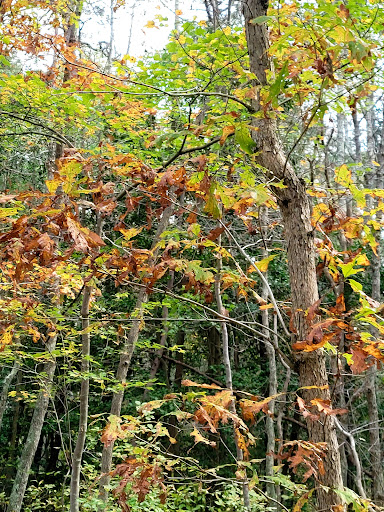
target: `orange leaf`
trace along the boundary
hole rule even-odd
[[[235,132],[235,128],[232,124],[231,126],[226,126],[223,128],[223,132],[221,137],[220,140],[220,145],[224,145],[225,142],[227,138]]]
[[[210,441],[203,436],[197,429],[198,428],[194,428],[190,435],[195,438],[195,444],[196,444],[200,442],[211,446],[215,448],[216,444],[214,441]]]
[[[253,423],[255,419],[254,416],[261,411],[267,413],[268,408],[267,407],[269,402],[282,395],[285,393],[279,393],[274,395],[273,395],[264,399],[260,401],[249,400],[247,399],[242,399],[240,402],[240,406],[242,410],[242,415],[245,421],[249,420]]]
[[[199,387],[207,389],[222,389],[222,388],[215,384],[203,384],[194,382],[190,380],[182,380],[181,384],[184,386],[195,387]]]
[[[330,400],[320,399],[312,399],[311,402],[314,405],[319,409],[319,411],[327,415],[345,414],[348,413],[348,409],[332,409]]]

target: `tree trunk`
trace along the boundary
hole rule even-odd
[[[9,500],[7,512],[20,512],[22,509],[22,505],[29,478],[29,474],[39,442],[42,429],[49,402],[52,385],[52,381],[56,366],[55,358],[51,356],[44,365],[41,379],[42,388],[36,401],[28,435],[19,461],[18,468]],[[46,350],[49,354],[55,349],[57,336],[55,335],[48,338],[46,346]]]
[[[295,339],[305,340],[311,327],[305,313],[318,299],[318,294],[315,258],[314,235],[310,220],[310,206],[304,183],[299,179],[291,165],[287,160],[278,137],[276,121],[272,117],[252,119],[258,130],[253,133],[256,144],[256,161],[269,171],[269,178],[284,182],[285,188],[275,190],[284,225],[284,234],[286,242],[292,301],[292,318],[295,329]],[[266,25],[250,23],[254,19],[267,14],[268,3],[264,0],[248,0],[243,2],[243,9],[251,72],[255,74],[259,84],[263,86],[267,85],[265,70],[272,69],[268,53],[268,34]],[[309,419],[307,423],[310,442],[327,442],[327,451],[324,460],[324,474],[318,476],[322,485],[330,488],[342,489],[343,485],[341,473],[341,468],[336,431],[332,417],[322,417],[320,421],[314,422]],[[321,349],[308,353],[298,353],[297,358],[297,365],[301,386],[327,387],[324,389],[309,389],[304,392],[304,397],[309,403],[311,399],[318,398],[329,400],[328,378],[326,368],[325,355]],[[317,493],[317,510],[331,511],[333,506],[342,504],[341,498],[336,494],[320,488]],[[255,109],[259,108],[259,101],[255,100]]]
[[[0,432],[1,430],[3,417],[7,406],[8,396],[9,389],[19,369],[19,364],[17,360],[15,360],[12,369],[4,379],[3,386],[0,397]]]
[[[384,502],[384,478],[380,435],[379,410],[376,389],[376,376],[377,370],[376,363],[367,371],[366,378],[367,402],[368,407],[369,425],[370,449],[369,448],[372,477],[372,485],[371,496],[377,505],[382,505]],[[371,168],[367,182],[370,188],[382,188],[382,161],[379,169],[372,165],[372,160],[382,160],[382,146],[380,149],[380,154],[376,156],[375,149],[374,137],[375,115],[373,105],[371,105],[365,116],[367,125],[367,151],[369,160],[368,164]],[[371,274],[372,284],[371,295],[374,300],[381,302],[381,252],[380,245],[381,241],[380,230],[376,236],[377,245],[376,254],[372,252],[371,265]],[[369,196],[368,203],[371,207],[377,207],[379,203],[374,204],[373,200]],[[376,215],[376,219],[379,223],[383,214],[379,210]],[[371,329],[373,335],[377,337],[379,334],[376,329]],[[370,98],[373,104],[374,100],[372,95]]]
[[[136,302],[135,311],[137,315],[132,323],[121,353],[119,362],[116,374],[116,378],[121,384],[125,383],[135,346],[139,335],[143,305],[147,300],[146,288],[140,288]],[[108,498],[108,492],[106,489],[110,481],[109,473],[111,469],[114,443],[113,442],[109,445],[103,447],[101,463],[101,471],[102,475],[99,482],[99,496],[102,501],[106,502]],[[153,241],[152,248],[154,249],[159,240],[161,235],[167,227],[174,208],[171,204],[164,211],[160,221]],[[113,393],[110,414],[114,416],[120,416],[124,395],[124,387],[119,391]],[[153,257],[155,259],[155,252]]]
[[[270,414],[266,416],[266,433],[267,439],[266,454],[266,476],[270,477],[274,476],[274,458],[273,454],[275,451],[275,427],[274,423],[275,403],[273,399],[268,405]],[[269,386],[268,393],[270,397],[277,393],[277,380],[276,355],[274,347],[271,342],[264,343],[268,361],[269,375]],[[271,509],[276,509],[276,485],[271,482],[266,484],[266,489],[268,496],[272,498],[268,504]],[[264,309],[261,313],[263,332],[267,339],[270,338],[269,321],[269,313],[268,309]],[[261,235],[264,240],[266,239],[264,231],[268,223],[268,212],[266,208],[262,207],[259,214],[261,228],[262,232]],[[267,283],[263,282],[262,297],[267,303],[269,295]],[[264,258],[268,257],[268,250],[264,248],[262,256]]]
[[[176,360],[177,360],[176,364],[174,380],[174,385],[179,391],[181,388],[181,383],[183,379],[183,375],[184,371],[183,362],[184,355],[183,352],[176,352]],[[184,346],[185,340],[185,330],[178,330],[176,337],[176,345],[180,346]]]
[[[85,444],[88,422],[89,393],[90,347],[89,318],[89,308],[92,292],[92,286],[85,286],[83,294],[83,298],[81,310],[82,324],[82,354],[81,371],[82,377],[80,395],[80,412],[78,436],[72,458],[72,468],[70,486],[70,512],[79,512],[79,502],[80,482],[81,464]]]
[[[155,355],[151,368],[150,373],[150,380],[154,379],[159,369],[165,346],[167,341],[169,328],[167,321],[169,314],[169,310],[167,306],[163,306],[162,309],[163,329],[160,340],[160,344],[162,348],[157,349]],[[173,286],[174,282],[174,272],[172,271],[169,279],[167,285],[167,291],[172,291]],[[144,400],[147,396],[147,389],[144,395]]]
[[[110,39],[109,41],[107,57],[106,72],[109,73],[111,69],[113,52],[114,40],[114,16],[115,2],[114,0],[110,0],[110,17],[109,21],[110,27]]]
[[[233,391],[232,378],[232,372],[229,349],[229,341],[227,324],[224,320],[219,324],[221,325],[222,343],[223,361],[225,369],[225,376],[226,386],[231,392]],[[222,268],[222,260],[220,255],[217,261],[217,272],[215,280],[215,295],[218,313],[221,315],[227,315],[227,313],[223,306],[221,295],[221,288],[220,284]],[[245,474],[242,486],[244,507],[248,510],[250,509],[249,487],[246,472]],[[236,457],[237,461],[244,461],[244,456],[243,451],[240,447],[238,439],[238,435],[234,426],[234,437],[236,448]],[[229,408],[233,414],[236,414],[236,401],[233,394],[233,398],[229,407]],[[217,244],[221,245],[221,235]]]

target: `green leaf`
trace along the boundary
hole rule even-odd
[[[236,128],[235,135],[235,141],[239,144],[241,149],[246,153],[250,155],[252,154],[256,146],[256,144],[251,137],[249,131],[248,126],[242,124]]]
[[[250,23],[253,24],[261,24],[266,23],[272,20],[274,18],[271,16],[264,15],[260,16],[251,20]]]
[[[362,284],[350,278],[349,283],[353,291],[358,292],[362,291]]]
[[[267,200],[271,199],[270,193],[269,192],[264,184],[261,184],[256,187],[250,192],[251,197],[255,200],[257,205],[261,205],[265,203]]]
[[[215,186],[213,183],[210,188],[209,194],[204,209],[204,211],[212,215],[213,218],[216,219],[221,218],[221,213],[217,200],[215,196]]]
[[[288,74],[288,62],[285,62],[282,69],[281,70],[277,76],[275,82],[270,86],[269,93],[269,100],[272,100],[277,98],[280,93],[285,81],[285,79]]]

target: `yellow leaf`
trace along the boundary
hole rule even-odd
[[[217,444],[216,443],[212,441],[210,441],[201,435],[197,428],[194,428],[190,435],[194,437],[195,441],[196,444],[200,442],[207,444],[213,447]]]
[[[52,180],[46,180],[46,186],[48,190],[49,193],[54,193],[62,182],[62,180],[58,179],[54,179]]]
[[[223,33],[227,36],[231,34],[231,28],[228,26],[223,29]]]
[[[221,137],[220,140],[220,145],[223,145],[225,142],[228,136],[234,133],[235,131],[235,127],[232,125],[228,126],[226,126],[223,128],[223,132]]]
[[[178,8],[175,12],[175,14],[179,16],[183,14],[183,12],[179,9]]]
[[[355,260],[356,264],[359,265],[369,266],[370,264],[368,257],[367,258],[366,254],[361,254],[357,256]]]
[[[143,230],[143,227],[139,228],[133,228],[127,229],[123,228],[119,228],[119,231],[123,234],[125,239],[128,240],[129,240],[138,234]]]
[[[154,21],[151,20],[147,22],[145,26],[145,28],[157,28]]]
[[[262,310],[266,310],[274,308],[273,304],[272,303],[268,303],[270,304],[261,305],[259,309]]]
[[[376,166],[380,167],[380,164],[377,162],[373,160],[372,159],[372,163]]]
[[[2,336],[0,338],[0,351],[3,351],[6,345],[10,345],[12,342],[12,338],[13,338],[12,334],[14,326],[15,325],[11,325],[7,327]]]
[[[248,273],[256,272],[254,267],[255,267],[261,272],[266,272],[269,264],[277,255],[275,254],[276,255],[271,255],[259,261],[254,262],[254,264],[248,269]]]
[[[181,34],[178,39],[179,43],[182,45],[184,45],[186,42],[186,38],[185,36]]]
[[[18,207],[11,207],[9,208],[0,208],[0,219],[3,219],[9,216],[16,215],[19,209]]]

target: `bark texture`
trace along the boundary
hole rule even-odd
[[[21,512],[23,501],[28,482],[30,470],[35,456],[48,407],[52,385],[52,381],[56,366],[55,358],[52,355],[43,366],[41,389],[36,402],[28,434],[18,465],[18,469],[14,481],[6,512]],[[49,354],[55,349],[56,343],[56,335],[48,338],[46,349]]]
[[[314,235],[310,220],[310,205],[306,192],[305,184],[298,177],[287,159],[278,136],[276,121],[271,118],[254,118],[252,122],[258,129],[254,134],[258,163],[268,170],[269,174],[268,178],[282,181],[286,188],[275,191],[282,216],[287,250],[291,290],[293,323],[295,330],[293,338],[305,340],[311,326],[305,313],[318,299],[318,294],[315,258]],[[255,74],[260,86],[267,85],[266,70],[272,69],[268,54],[268,34],[266,24],[255,24],[250,21],[267,14],[268,0],[244,0],[243,9],[251,71]],[[324,460],[324,474],[320,475],[320,483],[326,487],[339,489],[343,487],[337,437],[332,417],[324,417],[318,422],[308,421],[307,425],[310,440],[315,443],[327,442],[327,451]],[[320,349],[311,353],[298,354],[297,365],[301,386],[329,386],[324,354]],[[331,511],[333,506],[342,505],[341,498],[334,493],[319,489],[317,496],[317,510]],[[309,401],[314,398],[330,399],[329,388],[306,390],[304,396],[305,400]],[[255,100],[254,108],[258,109],[259,101]]]

